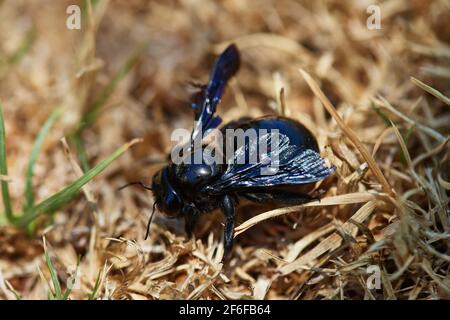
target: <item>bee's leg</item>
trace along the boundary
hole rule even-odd
[[[222,200],[221,205],[222,210],[224,215],[224,220],[225,224],[224,229],[224,255],[222,260],[225,260],[231,252],[233,245],[234,232],[235,220],[235,203],[233,198],[229,195],[225,195]]]
[[[245,193],[239,194],[242,196],[254,202],[261,203],[276,203],[292,205],[298,205],[314,201],[320,201],[320,199],[309,195],[305,193],[299,193],[286,191],[282,191],[276,190],[277,191],[261,192],[255,192]]]
[[[190,238],[191,238],[199,217],[199,211],[195,209],[190,207],[187,207],[183,208],[183,213],[185,220],[185,231],[189,239]]]

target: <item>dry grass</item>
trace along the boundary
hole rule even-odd
[[[82,31],[65,29],[66,8],[70,1],[5,1],[0,1],[0,30],[9,30],[0,34],[0,99],[5,119],[8,173],[0,177],[9,186],[14,212],[20,212],[26,185],[24,178],[35,137],[48,117],[59,105],[63,111],[43,141],[34,171],[33,189],[36,202],[49,197],[80,176],[83,170],[107,157],[119,146],[137,137],[143,140],[82,189],[84,193],[49,217],[37,219],[32,236],[0,220],[0,298],[45,299],[49,297],[77,299],[236,299],[243,298],[294,299],[450,299],[450,174],[449,147],[450,125],[450,6],[447,0],[423,1],[390,0],[381,2],[382,30],[366,29],[368,1],[267,1],[226,0],[218,4],[204,0],[176,1],[101,1],[84,7]],[[243,202],[240,207],[235,249],[230,263],[222,265],[221,221],[216,213],[204,218],[196,233],[197,240],[186,241],[181,223],[156,216],[149,240],[144,241],[145,226],[153,201],[150,193],[131,188],[118,193],[116,188],[129,181],[143,179],[146,183],[160,166],[153,163],[171,151],[170,133],[174,128],[191,126],[192,115],[188,102],[187,81],[206,81],[213,58],[229,42],[235,42],[243,53],[242,69],[229,88],[219,110],[224,120],[282,112],[302,122],[315,133],[326,158],[338,168],[335,175],[315,185],[323,201],[290,208],[263,207]],[[367,268],[373,264],[381,269],[381,290],[367,289]],[[66,291],[74,270],[79,278],[74,289]]]

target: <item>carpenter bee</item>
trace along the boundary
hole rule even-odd
[[[170,218],[184,218],[186,234],[190,237],[201,215],[220,208],[224,216],[224,258],[228,256],[233,245],[235,222],[235,209],[239,196],[260,203],[270,202],[282,204],[301,204],[318,199],[305,193],[287,191],[281,187],[309,184],[322,180],[334,172],[335,167],[328,167],[320,156],[317,141],[310,131],[297,121],[282,116],[268,116],[256,119],[242,119],[231,122],[218,129],[222,119],[215,114],[216,108],[220,101],[227,83],[237,72],[240,66],[240,55],[236,46],[231,43],[215,61],[208,84],[202,87],[192,98],[192,106],[195,116],[194,126],[187,144],[176,152],[183,161],[169,160],[169,163],[154,175],[151,187],[139,182],[130,184],[138,184],[152,191],[155,199],[152,215],[149,220],[147,228],[147,235],[155,207]],[[211,152],[205,157],[207,147],[201,143],[196,149],[194,141],[200,141],[213,130],[219,131],[223,138],[223,145],[231,146],[231,152]],[[235,143],[237,139],[236,135],[228,136],[229,131],[245,133],[250,131],[254,132],[253,139],[245,139],[241,145]],[[262,144],[266,148],[257,148]],[[276,161],[266,161],[272,159],[276,157]],[[193,161],[199,156],[200,161]]]

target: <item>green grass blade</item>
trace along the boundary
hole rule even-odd
[[[91,1],[92,10],[93,8],[94,10],[100,0],[84,0],[81,4],[81,9],[82,21],[86,21],[87,19],[86,20],[88,13],[88,1]]]
[[[25,196],[24,213],[34,205],[34,200],[32,180],[33,176],[34,168],[42,143],[49,130],[57,119],[61,116],[63,108],[57,108],[49,117],[46,121],[43,126],[40,130],[34,143],[30,158],[28,165],[26,175]]]
[[[45,251],[45,255],[46,263],[50,273],[51,278],[55,291],[55,298],[59,300],[63,299],[62,298],[62,293],[56,270],[50,257],[47,251]]]
[[[6,138],[4,121],[3,110],[1,103],[0,104],[0,174],[7,176],[8,172],[7,170],[6,153]],[[2,195],[5,213],[7,219],[10,223],[14,221],[14,217],[12,211],[11,200],[10,198],[8,182],[6,181],[1,181]]]
[[[149,41],[146,41],[133,53],[121,67],[119,70],[100,94],[88,108],[88,110],[81,118],[77,128],[70,139],[75,144],[77,151],[77,156],[83,170],[85,172],[90,169],[90,167],[81,135],[84,129],[85,129],[93,124],[97,118],[103,107],[111,96],[122,79],[129,73],[139,60],[144,51],[148,46]]]
[[[97,296],[101,281],[102,270],[99,270],[99,272],[96,279],[93,290],[92,291],[88,296],[88,300],[95,300]]]
[[[8,290],[15,296],[16,300],[22,300],[22,297],[20,293],[15,290],[9,282],[5,281],[5,283],[7,287]]]
[[[28,52],[31,48],[33,43],[36,38],[36,34],[35,30],[31,30],[26,34],[25,38],[22,43],[16,51],[9,57],[8,62],[8,63],[13,64],[18,64]]]
[[[90,167],[85,147],[82,139],[80,134],[76,133],[71,139],[71,141],[75,146],[76,150],[78,159],[80,163],[81,167],[83,171],[84,172],[89,171]]]
[[[387,126],[392,127],[393,123],[389,116],[381,110],[382,109],[375,107],[372,103],[372,109],[377,113]],[[407,144],[414,130],[414,126],[411,126],[408,130],[406,134],[403,138],[406,144]],[[400,154],[399,158],[402,165],[406,166],[406,158],[404,153],[402,149],[400,149]]]
[[[6,215],[0,214],[0,227],[7,224],[8,223],[8,219],[4,216]]]
[[[138,48],[126,61],[97,98],[90,106],[87,111],[81,119],[79,126],[76,133],[81,133],[84,129],[88,127],[94,122],[105,103],[106,103],[120,82],[129,72],[135,65],[148,45],[148,42],[146,42]]]
[[[406,133],[407,134],[402,135],[402,137],[404,141],[405,145],[408,145],[408,143],[413,132],[415,127],[413,126],[411,126]],[[407,166],[406,156],[405,155],[402,149],[400,151],[400,161],[402,165]]]
[[[139,139],[135,139],[119,148],[111,155],[106,159],[102,161],[93,168],[88,171],[82,176],[65,188],[28,210],[16,223],[20,227],[25,227],[38,216],[43,213],[51,213],[70,201],[76,196],[81,188],[110,165],[115,160],[128,150],[131,146],[140,141]]]
[[[4,77],[8,72],[11,66],[19,63],[28,52],[32,46],[36,37],[36,31],[31,29],[26,35],[20,46],[15,51],[12,55],[4,58],[0,57],[0,79]]]
[[[374,106],[374,104],[371,105],[372,108],[383,121],[387,126],[392,126],[391,121],[388,115],[385,113],[379,108]]]

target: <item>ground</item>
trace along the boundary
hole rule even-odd
[[[0,298],[46,299],[50,298],[93,299],[450,299],[449,139],[450,131],[450,6],[447,0],[423,1],[358,1],[230,0],[218,2],[202,0],[156,1],[80,1],[80,29],[69,27],[78,11],[66,10],[74,1],[23,1],[0,0],[0,101],[6,127],[0,148],[6,144],[6,162],[1,154],[2,207],[0,215]],[[335,174],[311,187],[323,200],[302,207],[264,206],[243,202],[239,204],[237,234],[231,260],[222,265],[221,218],[216,212],[203,218],[193,240],[186,239],[181,221],[168,220],[157,212],[148,240],[144,240],[145,228],[153,203],[152,193],[136,188],[116,190],[127,182],[139,180],[149,183],[171,149],[170,133],[175,129],[192,127],[192,112],[189,101],[191,82],[205,83],[216,54],[233,41],[242,53],[241,70],[228,87],[218,111],[226,122],[240,117],[282,113],[303,123],[317,137],[323,157],[337,168]],[[49,199],[121,147],[134,139],[132,146],[124,146],[100,173],[96,171],[81,192],[71,197],[82,185]],[[29,172],[31,155],[36,154],[36,161]]]

